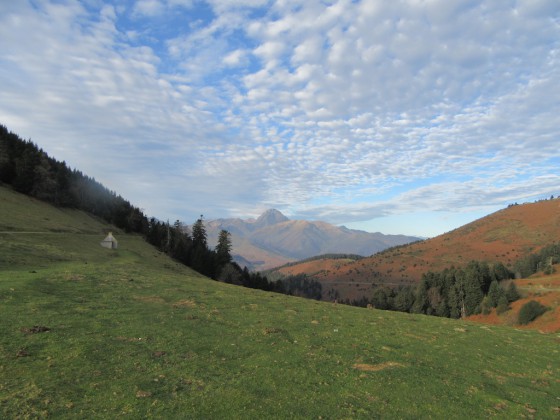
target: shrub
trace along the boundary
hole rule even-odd
[[[538,302],[533,300],[522,306],[519,312],[518,319],[518,323],[522,325],[528,324],[547,311],[547,308]]]
[[[485,296],[479,306],[480,312],[481,313],[484,315],[486,315],[490,314],[492,306],[489,304],[490,300],[488,296]]]
[[[505,312],[509,309],[509,304],[508,299],[504,296],[506,295],[502,295],[499,299],[498,304],[496,308],[496,313],[499,315]]]
[[[514,282],[511,282],[506,292],[506,295],[508,302],[513,302],[519,299],[520,295],[516,287]]]
[[[550,275],[556,272],[556,270],[554,266],[552,265],[548,265],[544,270],[544,274],[546,275]]]

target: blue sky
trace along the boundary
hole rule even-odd
[[[137,0],[123,1],[25,0],[0,4],[0,122],[22,137],[31,139],[51,155],[86,173],[143,209],[149,216],[192,223],[201,213],[208,219],[227,217],[255,217],[268,208],[277,208],[291,218],[319,220],[370,231],[435,236],[511,204],[560,194],[560,86],[560,4],[557,0],[487,1],[410,0],[390,1]]]

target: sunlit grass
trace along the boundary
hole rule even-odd
[[[113,418],[117,416],[175,418],[382,418],[477,418],[495,415],[501,418],[531,417],[552,418],[558,415],[560,388],[559,335],[548,335],[432,317],[377,311],[312,301],[227,285],[211,281],[176,263],[143,242],[140,237],[118,234],[119,250],[106,250],[97,244],[103,237],[78,232],[61,235],[37,235],[33,241],[22,235],[1,236],[3,254],[0,281],[0,417]],[[50,329],[32,332],[35,325]]]

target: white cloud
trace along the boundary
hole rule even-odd
[[[51,153],[103,181],[155,216],[191,219],[202,212],[209,217],[226,217],[229,209],[240,211],[275,205],[288,213],[341,222],[409,212],[416,206],[435,211],[452,208],[466,209],[553,193],[560,153],[557,149],[560,103],[557,84],[560,74],[560,5],[555,0],[516,3],[430,0],[393,2],[336,0],[330,2],[242,1],[140,0],[129,7],[114,3],[86,7],[79,2],[6,3],[0,5],[0,82],[4,88],[0,104],[0,122],[25,137],[31,137]]]
[[[134,6],[134,14],[147,17],[151,17],[156,16],[162,14],[165,8],[164,2],[159,0],[137,0]]]
[[[226,66],[236,67],[239,66],[246,65],[247,61],[247,51],[242,49],[238,49],[231,52],[224,57],[223,62]]]

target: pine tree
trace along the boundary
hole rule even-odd
[[[449,316],[456,319],[460,318],[462,314],[462,302],[460,294],[458,287],[454,285],[449,291],[448,303],[449,307]]]
[[[441,317],[450,317],[450,309],[448,304],[446,300],[444,299],[443,298],[435,309],[435,315]]]
[[[206,229],[203,222],[203,215],[201,215],[199,219],[195,222],[192,228],[192,234],[193,242],[195,247],[200,247],[207,248],[207,236]]]
[[[217,255],[219,265],[224,265],[231,262],[232,258],[230,252],[232,248],[231,238],[231,234],[226,230],[222,229],[219,234],[218,243],[215,250]]]
[[[477,313],[484,296],[482,289],[483,283],[479,272],[467,268],[459,280],[460,285],[463,296],[462,317],[468,316]]]
[[[428,308],[429,304],[429,299],[428,295],[427,282],[423,278],[417,288],[415,295],[415,300],[413,306],[412,304],[411,313],[426,313],[426,309]]]
[[[396,295],[393,301],[394,307],[397,311],[406,312],[410,312],[411,309],[414,303],[414,293],[411,287],[407,286],[408,287],[403,287],[397,290]]]
[[[509,309],[508,299],[507,299],[505,295],[502,295],[499,299],[498,304],[496,307],[496,313],[499,315],[503,313]]]
[[[487,297],[487,303],[490,308],[493,308],[497,306],[500,298],[504,293],[504,290],[501,288],[496,280],[494,280],[490,285],[490,286]]]
[[[501,262],[497,262],[499,263],[494,264],[492,271],[493,273],[493,277],[497,280],[499,281],[508,279],[512,278],[512,274]]]
[[[508,302],[513,302],[517,300],[521,297],[516,287],[514,282],[512,281],[509,286],[505,294],[506,297]]]
[[[377,287],[373,292],[371,301],[374,307],[373,308],[386,310],[391,308],[390,299],[390,290],[386,287]]]

